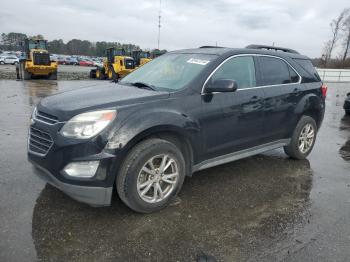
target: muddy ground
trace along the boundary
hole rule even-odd
[[[91,69],[96,67],[73,66],[67,65],[59,65],[58,68],[58,80],[88,80],[89,78],[89,73]],[[4,79],[15,80],[16,78],[16,70],[14,65],[0,65],[0,79]]]
[[[155,214],[143,215],[132,212],[115,196],[111,207],[95,208],[74,201],[58,190],[46,184],[35,176],[26,158],[27,130],[32,109],[41,98],[55,93],[77,88],[82,85],[91,85],[92,81],[24,81],[0,80],[0,261],[191,261],[195,261],[199,255],[208,254],[221,261],[349,261],[350,231],[350,118],[344,116],[342,106],[346,93],[350,91],[350,84],[329,84],[326,115],[315,146],[307,160],[301,161],[290,160],[280,149],[196,173],[185,181],[183,188],[173,205]]]

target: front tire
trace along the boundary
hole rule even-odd
[[[52,73],[48,76],[49,81],[50,80],[57,80],[57,71],[56,71]]]
[[[24,63],[20,63],[19,65],[20,75],[21,75],[23,80],[30,80],[32,78],[32,74],[28,72],[25,68],[25,64]]]
[[[105,74],[104,76],[103,69],[102,71],[99,67],[96,71],[96,78],[100,80],[104,80],[105,78]]]
[[[316,140],[317,130],[317,126],[315,121],[312,117],[308,116],[302,116],[297,125],[293,133],[290,143],[286,146],[284,148],[285,153],[292,158],[301,160],[306,158],[312,150]]]
[[[185,177],[185,162],[181,151],[173,144],[165,140],[155,138],[146,140],[135,146],[129,153],[124,161],[120,171],[116,180],[118,194],[123,202],[134,211],[142,213],[151,213],[162,209],[168,205],[177,194],[181,188]]]

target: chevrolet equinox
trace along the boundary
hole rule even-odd
[[[194,172],[274,149],[282,147],[287,155],[295,159],[305,159],[312,149],[324,116],[327,87],[323,85],[310,59],[291,49],[257,45],[252,45],[240,49],[208,47],[170,52],[157,58],[136,70],[117,83],[107,82],[100,86],[87,87],[50,96],[41,100],[32,113],[28,139],[28,158],[34,165],[38,175],[76,200],[95,206],[111,205],[112,192],[115,188],[121,200],[134,211],[148,213],[163,209],[178,194],[186,176],[191,176]]]

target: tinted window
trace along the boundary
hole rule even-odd
[[[311,61],[310,60],[302,59],[293,59],[306,71],[307,75],[303,76],[304,83],[305,82],[317,82],[321,81],[321,79],[318,74]]]
[[[271,57],[260,57],[261,72],[262,76],[263,85],[272,85],[287,84],[292,82],[288,64],[287,63],[280,59]]]
[[[255,71],[254,61],[253,57],[246,56],[239,57],[233,58],[224,63],[212,76],[211,81],[219,79],[225,79],[236,80],[238,87],[238,89],[242,89],[256,86],[256,82]]]
[[[291,83],[295,83],[299,82],[299,78],[300,78],[298,74],[289,66],[288,65],[289,70]]]

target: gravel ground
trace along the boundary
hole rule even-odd
[[[85,80],[89,79],[89,74],[90,70],[95,67],[72,66],[68,65],[59,65],[58,68],[58,80]],[[0,65],[0,79],[16,79],[16,70],[14,65]]]

